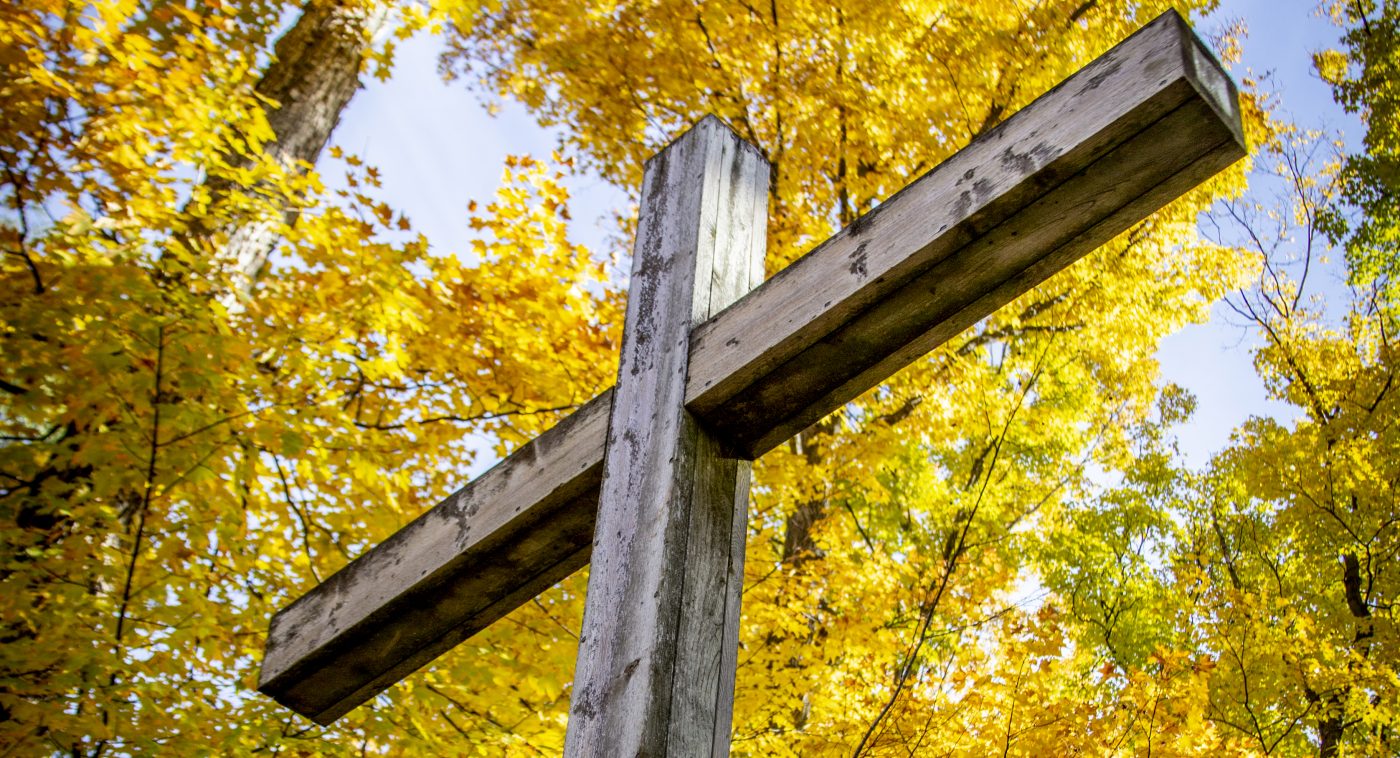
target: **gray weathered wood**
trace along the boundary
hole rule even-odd
[[[769,167],[759,153],[711,116],[652,158],[646,166],[619,370],[610,422],[590,574],[565,746],[565,756],[697,756],[728,753],[750,462],[725,456],[722,446],[683,408],[691,328],[752,289],[762,280]]]
[[[838,407],[1246,154],[1234,86],[1178,15],[1168,12],[788,267],[692,334],[687,406],[744,455],[757,457]]]
[[[271,621],[258,689],[300,713],[326,725],[586,564],[591,548],[612,390],[604,393],[279,612]]]
[[[855,396],[1243,155],[1243,139],[1234,85],[1175,13],[1169,12],[735,303],[690,332],[685,406],[715,435],[704,439],[742,455],[756,455]],[[275,616],[270,631],[259,689],[326,724],[587,562],[593,533],[610,394],[606,393]]]

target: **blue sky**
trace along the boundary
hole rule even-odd
[[[381,169],[386,198],[442,251],[462,251],[468,249],[467,206],[471,200],[489,201],[496,189],[506,154],[547,156],[557,143],[557,133],[537,126],[520,107],[505,102],[496,116],[488,115],[479,97],[462,82],[444,83],[436,72],[440,40],[424,33],[400,46],[394,76],[387,82],[371,81],[348,106],[333,142]],[[1166,339],[1159,353],[1164,378],[1192,390],[1200,402],[1194,418],[1179,433],[1181,449],[1191,464],[1200,465],[1228,442],[1231,431],[1250,414],[1288,415],[1286,407],[1268,402],[1251,364],[1249,331],[1229,322],[1226,309],[1218,304],[1209,324],[1191,326]],[[1336,107],[1325,84],[1311,71],[1310,53],[1334,45],[1338,32],[1327,20],[1316,16],[1313,0],[1224,0],[1217,11],[1198,25],[1207,36],[1237,18],[1248,26],[1243,63],[1233,72],[1238,80],[1247,72],[1267,76],[1268,87],[1278,93],[1283,109],[1302,125],[1357,132],[1350,119]],[[593,177],[583,175],[570,180],[574,238],[596,250],[604,250],[610,212],[625,203],[623,193]]]
[[[1267,401],[1264,386],[1252,367],[1251,348],[1257,341],[1222,304],[1216,304],[1210,323],[1189,326],[1164,340],[1158,355],[1164,378],[1188,389],[1198,397],[1199,407],[1190,422],[1179,431],[1181,450],[1192,464],[1199,466],[1229,442],[1231,432],[1250,415],[1272,415],[1286,420],[1294,415],[1285,404]],[[1354,137],[1358,128],[1332,100],[1329,88],[1311,69],[1311,53],[1337,45],[1338,31],[1328,19],[1318,16],[1312,0],[1224,0],[1219,8],[1201,27],[1207,33],[1235,19],[1243,19],[1248,29],[1241,62],[1232,72],[1237,80],[1249,74],[1262,79],[1279,98],[1280,111],[1304,127],[1345,131]],[[1338,291],[1340,271],[1335,267],[1323,273],[1322,279],[1333,278],[1328,289]]]

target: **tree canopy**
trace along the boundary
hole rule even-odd
[[[768,270],[773,273],[1171,6],[1200,18],[1214,3],[1129,0],[1011,2],[540,2],[406,4],[37,0],[0,9],[0,245],[0,609],[0,747],[17,754],[558,754],[562,744],[586,576],[575,575],[331,727],[312,725],[252,691],[270,614],[463,484],[466,469],[525,442],[613,381],[624,291],[614,272],[635,220],[620,210],[617,250],[588,250],[571,239],[567,176],[588,171],[636,196],[643,159],[708,112],[727,120],[772,162]],[[757,462],[752,502],[732,751],[739,755],[1394,754],[1398,649],[1391,600],[1400,581],[1394,270],[1395,2],[1327,4],[1343,36],[1314,65],[1366,131],[1356,150],[1334,157],[1325,138],[1285,121],[1253,80],[1244,79],[1245,124],[1257,154],[1174,203]],[[362,156],[325,144],[362,77],[391,74],[395,44],[413,34],[441,34],[444,70],[491,102],[509,98],[566,135],[556,155],[508,158],[496,197],[470,207],[468,249],[444,249],[417,232]],[[1194,398],[1161,380],[1155,352],[1164,336],[1205,319],[1220,301],[1260,340],[1254,363],[1271,396],[1296,409],[1296,420],[1252,419],[1202,468],[1187,466],[1172,436],[1193,414]],[[1352,284],[1341,303],[1315,297],[1331,244],[1340,245]],[[1233,30],[1214,42],[1228,64],[1244,43]],[[1249,191],[1250,179],[1286,188],[1279,203]]]

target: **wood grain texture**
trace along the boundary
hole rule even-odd
[[[692,336],[687,406],[745,457],[758,456],[875,385],[897,370],[1245,154],[1234,86],[1177,14],[1170,11],[803,257],[731,307],[698,328]]]
[[[685,372],[685,403],[691,413],[675,423],[704,429],[676,453],[710,456],[705,446],[721,444],[730,455],[755,456],[872,386],[1244,154],[1235,86],[1175,12],[1166,14],[733,305],[691,330],[688,347],[672,334],[673,370]],[[586,563],[591,549],[611,396],[610,390],[273,617],[259,688],[299,712],[326,724]],[[726,304],[732,287],[757,281],[762,272],[722,257],[711,262],[712,288],[693,293],[691,324]],[[673,523],[663,533],[697,544],[716,544],[723,531],[703,519],[683,535]],[[681,612],[684,621],[718,618],[718,611],[701,603]],[[717,492],[727,487],[726,475],[702,473],[698,478]],[[742,556],[743,525],[735,523],[730,550]],[[678,636],[715,634],[706,627],[676,632]],[[725,618],[738,607],[737,595],[725,599]]]
[[[565,756],[698,756],[728,753],[750,463],[725,456],[723,448],[683,407],[691,328],[758,285],[764,255],[769,166],[760,154],[715,118],[707,118],[650,160],[646,168],[617,385],[609,429],[590,574],[565,747]]]
[[[591,547],[611,395],[609,390],[307,593],[272,618],[258,689],[294,710],[326,725],[586,564]]]

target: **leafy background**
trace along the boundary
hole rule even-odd
[[[383,5],[39,0],[0,9],[0,160],[3,164],[0,407],[0,750],[15,754],[557,754],[562,740],[585,575],[577,575],[330,728],[317,727],[252,692],[269,614],[611,382],[639,161],[706,111],[725,117],[775,162],[771,272],[1170,6],[1200,20],[1212,2],[865,3],[859,11],[806,2]],[[1317,49],[1280,45],[1290,62],[1271,78],[1237,63],[1256,41],[1222,8],[1201,25],[1244,85],[1253,158],[1185,197],[759,462],[753,498],[733,745],[739,755],[1395,753],[1396,409],[1394,386],[1395,2],[1247,7],[1244,24],[1314,24]],[[1253,363],[1255,394],[1206,456],[1177,444],[1194,415],[1222,424],[1158,366],[1162,341],[1216,313]],[[294,127],[341,114],[312,88],[277,84],[311,18],[324,25],[294,82],[366,82],[328,148],[294,145]],[[507,114],[492,127],[427,124],[384,98],[394,87],[466,98]],[[1289,100],[1302,70],[1346,113],[1329,123]],[[388,145],[430,197],[394,189]],[[512,155],[492,159],[480,144],[491,129],[509,134]],[[357,127],[356,107],[388,118],[394,129]],[[450,192],[424,180],[425,163],[443,164]],[[440,48],[447,86],[428,68]]]

